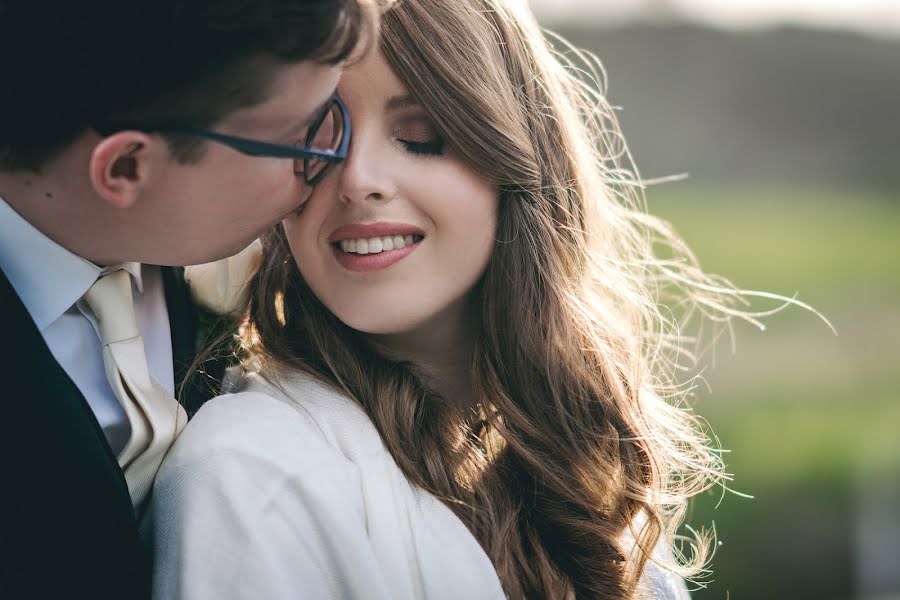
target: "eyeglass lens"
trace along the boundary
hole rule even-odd
[[[310,149],[322,152],[336,153],[342,141],[344,120],[339,106],[335,101],[319,119],[310,128],[305,146]],[[298,174],[303,174],[305,181],[310,184],[316,184],[324,175],[325,171],[331,163],[317,158],[295,160],[294,170]]]

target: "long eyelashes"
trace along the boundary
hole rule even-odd
[[[419,155],[436,156],[444,154],[445,144],[443,140],[437,139],[426,142],[421,142],[399,139],[397,141],[409,152],[413,154]]]

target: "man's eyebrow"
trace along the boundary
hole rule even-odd
[[[419,102],[415,98],[410,95],[399,95],[393,97],[386,101],[385,106],[385,110],[389,112],[394,111],[413,106],[418,106]]]

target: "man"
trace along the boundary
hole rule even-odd
[[[350,122],[333,96],[341,64],[361,39],[373,34],[374,20],[364,0],[134,0],[51,1],[0,0],[0,301],[4,325],[2,362],[5,373],[0,435],[0,545],[0,598],[140,598],[149,597],[150,555],[138,540],[137,523],[159,461],[184,423],[184,412],[174,401],[173,394],[193,356],[196,319],[177,266],[211,261],[233,254],[303,203],[326,168],[346,155]],[[123,337],[110,334],[113,323],[125,320],[138,330]]]

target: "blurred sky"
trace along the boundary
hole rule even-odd
[[[900,36],[900,0],[528,0],[540,20],[546,23],[590,18],[600,24],[605,21],[612,25],[635,20],[681,19],[730,28],[751,28],[787,24],[857,30],[876,35]]]

